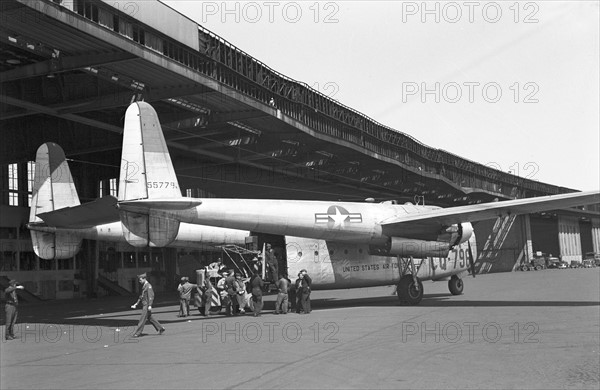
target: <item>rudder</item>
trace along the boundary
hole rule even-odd
[[[79,199],[70,170],[66,161],[64,152],[60,146],[49,141],[38,148],[36,156],[34,182],[30,212],[29,223],[33,225],[43,223],[42,219],[38,217],[38,214],[68,207],[81,205]],[[35,253],[42,259],[64,259],[72,257],[79,251],[81,244],[81,238],[69,233],[52,233],[30,230],[32,240]]]

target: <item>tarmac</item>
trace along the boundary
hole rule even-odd
[[[425,297],[419,306],[400,306],[391,286],[345,290],[313,291],[312,296],[313,311],[307,315],[294,314],[276,315],[272,313],[275,296],[265,296],[265,310],[259,318],[249,315],[230,317],[219,315],[203,318],[194,307],[192,317],[178,318],[177,293],[159,295],[152,312],[167,329],[161,336],[148,323],[143,338],[131,338],[141,311],[129,309],[136,297],[109,297],[96,299],[61,301],[20,305],[16,340],[1,342],[0,389],[181,389],[204,388],[218,389],[407,388],[537,388],[541,389],[570,388],[599,389],[600,382],[600,268],[491,274],[465,279],[465,290],[462,296],[450,296],[446,282],[424,282]]]

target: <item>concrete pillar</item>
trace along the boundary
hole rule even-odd
[[[591,219],[592,225],[591,233],[592,235],[593,251],[596,253],[600,253],[600,218],[593,218]]]
[[[525,260],[530,263],[533,258],[533,250],[532,237],[531,230],[530,215],[521,215],[522,223],[522,227],[524,243],[524,250]]]
[[[582,261],[582,253],[580,233],[579,223],[577,217],[559,215],[558,218],[559,243],[561,259],[569,263],[573,261],[580,262]]]

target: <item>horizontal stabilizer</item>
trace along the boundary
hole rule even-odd
[[[124,210],[139,211],[144,209],[167,210],[171,211],[184,210],[198,206],[202,203],[200,200],[189,198],[175,198],[171,199],[159,199],[155,200],[151,199],[144,199],[128,201],[120,201],[118,207]]]
[[[107,196],[91,202],[76,206],[68,207],[53,211],[37,214],[48,226],[63,228],[86,228],[109,223],[119,221],[119,213],[116,207],[117,199],[112,196]]]

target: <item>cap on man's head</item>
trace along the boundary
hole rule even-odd
[[[181,278],[181,281],[184,282],[189,280],[189,278],[184,276],[184,277]]]
[[[17,280],[13,279],[12,278],[9,282],[9,285],[16,285],[18,284]]]
[[[146,273],[142,273],[144,274],[141,274],[136,277],[141,278],[142,278],[146,279],[147,277]]]
[[[305,269],[303,269],[299,272],[303,273],[307,273],[307,270]]]

